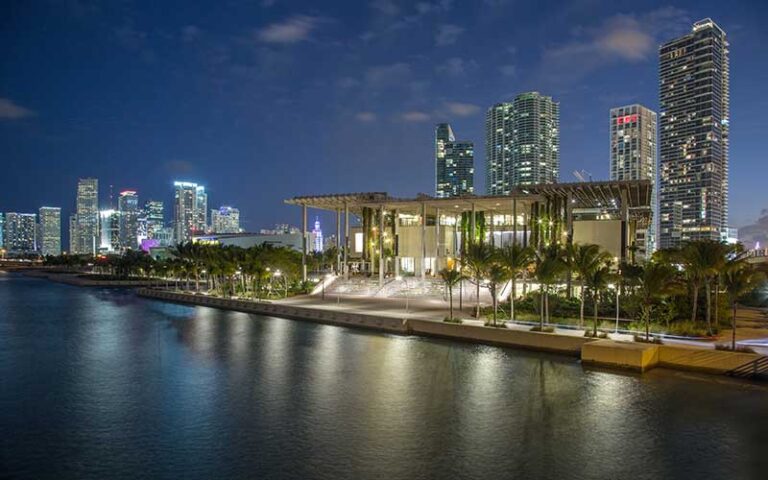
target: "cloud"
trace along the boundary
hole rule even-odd
[[[375,113],[367,111],[362,111],[364,112],[359,112],[355,114],[355,118],[359,121],[365,123],[369,123],[373,122],[377,120],[377,116]]]
[[[396,4],[390,0],[375,0],[370,3],[370,7],[375,10],[385,15],[392,16],[396,15],[400,12],[400,8]]]
[[[656,52],[657,45],[689,25],[690,21],[685,11],[672,7],[664,7],[641,15],[629,14],[621,14],[610,17],[595,27],[577,29],[572,40],[564,44],[545,50],[542,60],[542,67],[549,72],[566,72],[570,78],[581,75],[607,64],[617,62],[629,62],[633,63],[645,61],[653,57]]]
[[[411,81],[412,74],[411,67],[406,63],[397,63],[372,67],[367,70],[365,75],[366,83],[371,87],[377,88],[398,86]]]
[[[411,123],[416,123],[425,122],[430,120],[430,115],[424,112],[418,111],[410,111],[402,114],[400,117],[403,121]]]
[[[128,24],[126,24],[113,30],[118,43],[128,50],[140,50],[144,45],[148,36],[147,32],[139,30]]]
[[[266,43],[291,44],[307,40],[318,26],[320,22],[320,18],[301,15],[296,15],[281,22],[270,24],[257,32],[257,38],[261,41]]]
[[[435,70],[439,73],[457,77],[462,76],[476,69],[478,65],[474,60],[467,61],[458,57],[452,57],[436,67]]]
[[[21,106],[6,98],[0,98],[0,121],[6,120],[8,121],[21,119],[35,116],[36,112]]]
[[[470,116],[477,114],[482,109],[478,106],[473,104],[457,102],[449,102],[444,105],[449,113],[455,116],[463,117]]]
[[[456,25],[448,24],[440,25],[435,36],[435,42],[436,46],[446,46],[454,44],[457,40],[460,35],[464,32],[464,28]]]
[[[517,71],[516,66],[514,65],[509,64],[507,65],[503,65],[499,67],[499,70],[502,75],[507,76],[512,76],[516,75]]]
[[[182,41],[187,42],[192,42],[200,36],[201,32],[200,28],[194,25],[185,25],[181,30],[181,37]]]

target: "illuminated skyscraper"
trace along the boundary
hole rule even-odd
[[[442,123],[436,126],[435,133],[435,159],[436,181],[436,194],[437,198],[455,197],[474,193],[474,146],[472,141],[456,141],[450,124]]]
[[[93,178],[83,178],[78,181],[76,208],[76,238],[74,243],[70,238],[72,253],[83,254],[95,254],[98,245],[99,235],[98,179]]]
[[[228,206],[223,206],[216,210],[217,209],[211,210],[211,228],[214,233],[240,233],[240,214],[238,209]]]
[[[611,154],[610,173],[611,180],[632,180],[645,179],[649,180],[654,184],[652,197],[652,208],[653,214],[651,224],[646,231],[638,231],[635,239],[631,239],[640,253],[647,256],[655,250],[655,224],[658,220],[656,204],[656,188],[655,184],[657,156],[657,116],[655,112],[639,104],[610,109],[610,150]]]
[[[5,239],[6,249],[9,253],[21,254],[34,253],[37,249],[37,215],[32,213],[22,213],[10,212],[5,214]]]
[[[146,217],[147,231],[147,238],[155,238],[158,232],[165,227],[164,214],[164,203],[161,201],[148,200],[144,205],[144,216]]]
[[[100,211],[100,225],[101,229],[99,251],[103,253],[112,253],[121,251],[120,233],[120,216],[118,211],[110,209]]]
[[[39,222],[40,238],[38,242],[38,246],[43,256],[51,255],[56,256],[61,255],[61,209],[57,207],[41,207],[39,210]]]
[[[499,103],[490,108],[486,115],[486,185],[487,193],[493,195],[507,195],[515,186],[558,182],[559,173],[559,103],[537,92],[529,92],[518,95],[511,103]]]
[[[175,193],[174,200],[174,224],[175,242],[179,243],[191,240],[193,234],[206,232],[207,226],[207,195],[204,187],[195,183],[185,182],[174,182]]]
[[[677,247],[684,241],[703,239],[720,240],[727,229],[729,122],[729,46],[725,32],[709,18],[693,24],[692,32],[660,46],[660,169],[659,248]]]
[[[4,235],[5,225],[5,219],[4,215],[1,211],[0,214],[0,249],[4,249],[5,247]]]
[[[138,219],[139,215],[138,198],[137,192],[129,190],[127,190],[120,193],[118,200],[119,224],[119,231],[120,245],[122,249],[136,249],[138,246]]]
[[[316,217],[313,230],[311,232],[312,250],[315,252],[323,252],[324,248],[323,234],[321,228],[319,218]]]

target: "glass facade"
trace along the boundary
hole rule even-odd
[[[694,23],[691,33],[662,45],[660,51],[660,164],[659,247],[664,248],[675,247],[688,240],[708,239],[719,240],[727,227],[728,211],[729,77],[729,46],[725,33],[710,18]]]
[[[654,185],[652,197],[652,206],[653,215],[650,227],[646,230],[637,232],[634,242],[639,251],[644,254],[651,254],[655,249],[655,224],[657,217],[656,189],[655,185],[657,156],[657,116],[655,112],[639,104],[635,104],[611,109],[610,114],[610,152],[611,156],[610,173],[611,180],[650,180]]]
[[[76,218],[75,241],[70,238],[70,248],[74,254],[95,254],[98,246],[98,240],[100,235],[99,226],[98,185],[98,180],[94,178],[82,178],[78,182],[76,205]]]
[[[40,236],[39,245],[42,256],[57,256],[61,254],[61,209],[57,207],[41,207],[39,210],[39,224]]]
[[[456,140],[450,124],[443,123],[437,125],[435,129],[435,153],[436,197],[441,198],[455,197],[465,195],[470,195],[474,193],[474,142]]]
[[[500,103],[490,108],[486,115],[486,190],[489,195],[507,195],[517,186],[548,183],[557,183],[559,176],[559,103],[537,92],[528,92],[519,95],[510,103]]]
[[[238,209],[230,206],[223,206],[216,210],[211,210],[211,224],[213,233],[240,233],[240,213]]]
[[[137,192],[133,191],[122,191],[118,199],[119,223],[119,230],[120,246],[124,249],[135,249],[138,247],[139,211],[139,202]]]

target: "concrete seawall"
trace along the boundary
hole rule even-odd
[[[408,323],[411,333],[428,336],[447,338],[456,340],[541,351],[569,355],[579,357],[584,344],[593,341],[589,338],[538,332],[525,331],[499,328],[486,327],[410,319]]]
[[[409,333],[407,322],[400,318],[369,315],[356,313],[333,311],[273,303],[259,302],[232,299],[148,289],[139,289],[137,293],[141,296],[179,303],[198,305],[265,315],[271,315],[294,319],[335,325],[369,329],[395,333],[405,334]]]
[[[584,363],[643,372],[658,367],[722,375],[749,364],[760,358],[757,354],[722,351],[691,346],[659,345],[609,340],[600,340],[577,336],[447,323],[443,322],[371,315],[363,313],[338,311],[274,303],[258,302],[143,288],[137,291],[139,296],[178,303],[210,307],[355,328],[359,328],[406,335],[415,335],[444,338],[459,341],[533,350],[579,357]]]

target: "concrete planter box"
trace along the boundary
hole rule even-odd
[[[698,371],[708,373],[723,374],[761,358],[758,354],[717,350],[703,349],[692,346],[678,346],[664,345],[660,347],[659,362],[660,366],[684,370]]]
[[[659,346],[650,344],[627,342],[608,340],[600,340],[583,345],[581,353],[582,362],[588,364],[593,364],[634,370],[642,372],[650,369],[656,366],[659,362]]]

